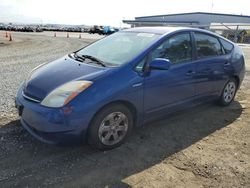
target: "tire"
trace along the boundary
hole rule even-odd
[[[88,143],[90,146],[96,149],[101,150],[109,150],[117,147],[124,143],[131,131],[133,127],[133,116],[130,111],[127,107],[121,104],[114,104],[106,107],[96,114],[91,123],[89,128],[87,137]]]
[[[227,106],[233,101],[237,91],[237,85],[238,87],[237,81],[233,78],[231,78],[225,85],[222,91],[219,101],[220,105],[225,106]]]

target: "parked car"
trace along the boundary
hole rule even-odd
[[[5,30],[6,29],[5,25],[1,24],[0,25],[0,30]]]
[[[121,31],[104,38],[75,52],[50,63],[43,64],[33,70],[29,76],[20,87],[15,101],[17,106],[23,127],[36,138],[44,142],[57,144],[67,142],[86,141],[92,146],[101,150],[112,149],[122,144],[131,132],[133,128],[163,117],[167,114],[205,102],[216,100],[222,105],[227,106],[232,102],[243,80],[245,73],[244,57],[240,48],[235,44],[224,38],[205,30],[187,28],[155,27],[153,28],[136,28]]]
[[[119,30],[109,26],[104,26],[103,29],[103,34],[105,35],[109,35],[114,33],[118,31]]]
[[[95,25],[89,29],[89,34],[100,34],[100,35],[104,34],[103,27],[104,26],[99,26]]]

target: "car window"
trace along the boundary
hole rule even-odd
[[[188,61],[192,59],[192,51],[191,38],[189,33],[182,33],[184,34],[179,34],[169,38],[158,47],[154,50],[152,52],[152,60],[156,58],[161,58],[168,59],[172,62],[171,63],[177,64],[175,63],[180,63]]]
[[[231,52],[233,48],[233,44],[232,44],[229,42],[225,40],[220,38],[219,40],[220,40],[224,50],[226,54],[232,53]]]
[[[136,71],[141,72],[142,72],[146,61],[146,58],[143,58],[138,64],[135,68]]]
[[[222,49],[220,44],[217,38],[206,34],[199,33],[195,33],[196,46],[197,50],[197,57],[200,58],[212,56],[221,55],[222,53]]]
[[[84,48],[77,52],[79,56],[84,55],[88,55],[93,56],[101,60],[106,64],[114,66],[118,66],[122,64],[126,63],[130,61],[138,55],[144,50],[161,37],[162,36],[157,34],[151,33],[146,33],[126,32],[118,32],[114,34],[113,34],[102,39]]]

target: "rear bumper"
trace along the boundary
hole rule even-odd
[[[239,82],[239,86],[238,89],[240,87],[245,77],[246,71],[245,64],[243,64],[243,67],[240,72],[239,75],[240,81],[239,79],[240,84]]]

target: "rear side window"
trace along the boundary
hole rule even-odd
[[[197,54],[198,58],[202,58],[212,56],[222,55],[222,49],[220,43],[217,38],[206,34],[199,33],[195,33],[196,46],[197,50]]]
[[[231,52],[233,48],[233,44],[232,44],[229,42],[225,40],[220,38],[221,43],[226,54],[232,53]]]

